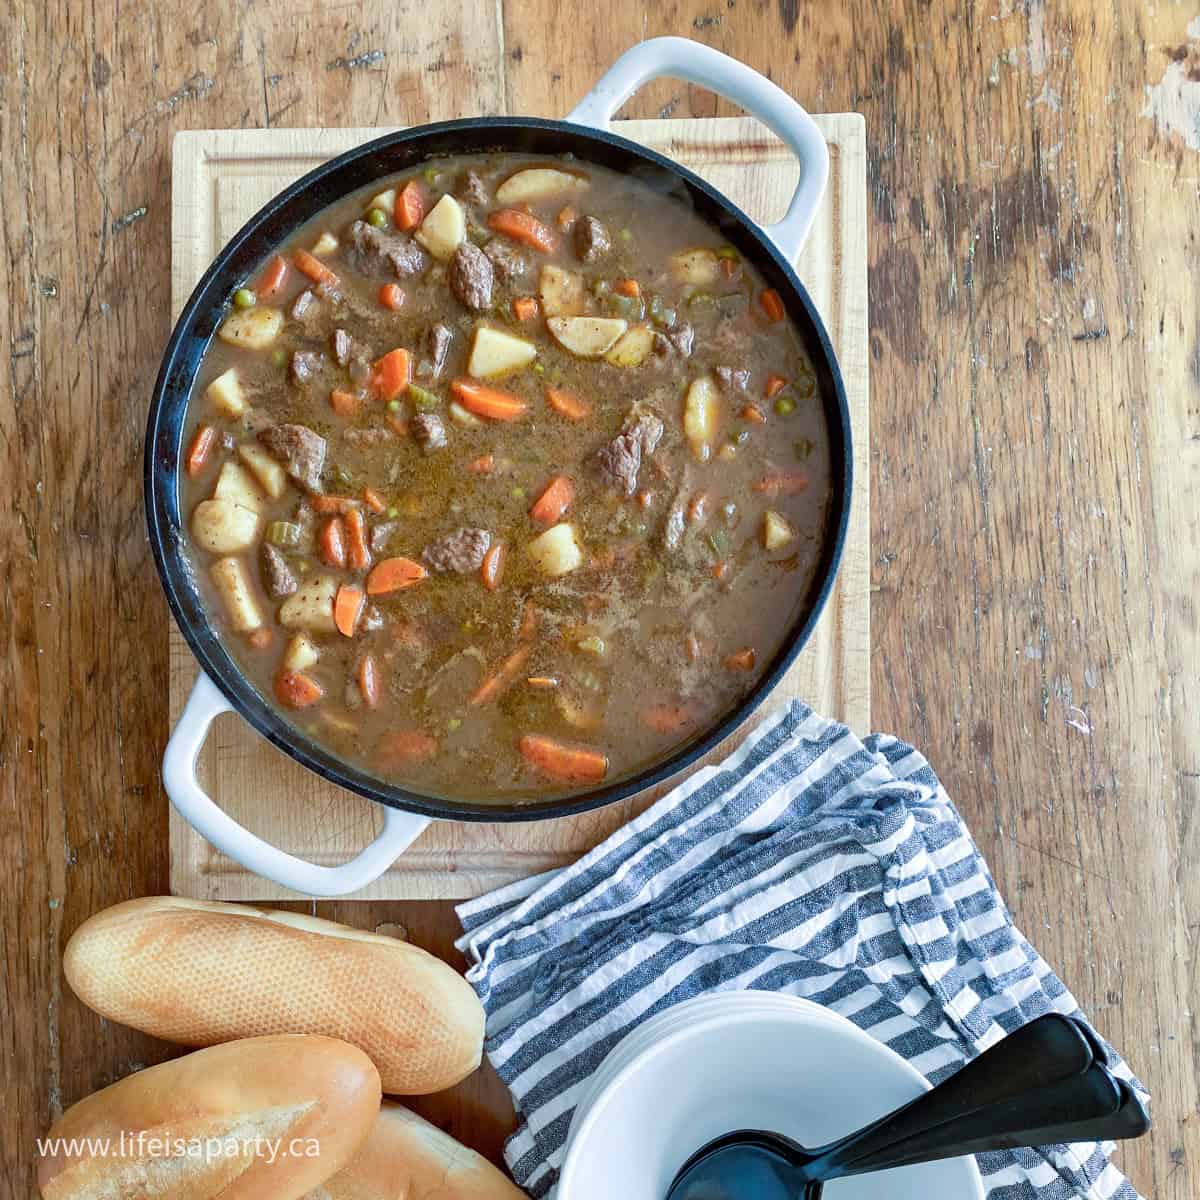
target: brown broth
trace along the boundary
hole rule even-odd
[[[541,799],[584,790],[589,784],[550,777],[522,757],[517,744],[528,733],[605,753],[608,783],[636,773],[711,727],[751,690],[807,602],[826,529],[831,471],[828,434],[811,364],[790,321],[770,322],[762,308],[763,281],[751,264],[719,257],[717,280],[702,286],[678,282],[670,256],[700,246],[729,255],[718,233],[677,201],[597,165],[567,164],[588,177],[588,189],[529,205],[557,237],[554,253],[520,252],[533,265],[522,282],[496,285],[490,311],[471,313],[449,292],[444,264],[431,262],[420,275],[392,279],[405,293],[398,312],[381,307],[382,276],[360,276],[344,255],[348,230],[377,192],[417,179],[430,206],[440,192],[457,192],[468,167],[486,181],[489,200],[467,209],[469,238],[486,241],[495,185],[527,165],[562,166],[562,161],[500,155],[444,160],[353,194],[323,212],[263,260],[309,248],[328,230],[343,246],[321,259],[338,277],[342,301],[322,300],[315,318],[286,321],[270,349],[248,350],[213,339],[189,402],[185,447],[201,425],[214,427],[216,447],[197,476],[181,475],[184,517],[211,496],[220,467],[265,426],[303,424],[328,440],[321,490],[360,501],[367,487],[383,498],[385,513],[363,509],[367,525],[398,523],[380,558],[401,555],[420,562],[425,546],[460,526],[486,529],[507,548],[500,586],[489,592],[477,572],[430,575],[415,586],[369,600],[380,628],[312,635],[320,660],[303,672],[323,690],[322,699],[288,718],[338,755],[386,779],[433,795],[483,803]],[[619,303],[602,289],[628,277],[695,328],[691,355],[657,354],[631,368],[575,357],[549,336],[543,319],[515,320],[510,301],[538,292],[539,268],[549,262],[583,274],[590,311],[603,315]],[[279,603],[265,595],[258,541],[275,520],[300,526],[300,543],[284,551],[301,584],[318,575],[361,587],[366,570],[331,570],[318,559],[317,538],[326,519],[291,479],[280,498],[262,500],[256,544],[239,554],[265,622],[254,638],[233,631],[208,569],[221,556],[190,545],[204,595],[233,657],[270,703],[293,630],[278,624]],[[351,331],[362,363],[404,346],[418,359],[429,326],[441,319],[455,335],[438,381],[422,380],[445,424],[447,446],[426,455],[403,426],[418,413],[410,392],[389,407],[331,357],[330,334],[335,327]],[[481,323],[536,342],[538,364],[486,382],[527,402],[523,420],[462,426],[448,415],[449,381],[466,377],[472,332]],[[525,549],[537,533],[528,511],[552,476],[571,478],[576,496],[566,515],[584,552],[583,566],[553,580],[542,574]],[[605,486],[596,468],[596,452],[622,432],[635,405],[662,418],[663,438],[641,466],[634,498]],[[683,433],[684,396],[691,381],[722,366],[750,372],[746,391],[722,394],[711,458],[701,462]],[[594,264],[583,264],[555,220],[564,203],[601,221],[611,233],[612,251]],[[529,655],[512,685],[491,703],[470,703],[483,678],[527,642]],[[233,366],[249,408],[240,419],[219,414],[205,388]],[[704,493],[704,513],[669,551],[663,539],[671,508]],[[570,421],[547,406],[546,385],[564,388],[590,406],[586,419]],[[767,508],[783,516],[796,536],[774,553],[764,549],[763,524]],[[383,688],[377,708],[363,704],[357,673],[369,654]],[[291,265],[280,295],[258,303],[288,309],[310,282]],[[300,386],[290,376],[295,351],[317,351],[324,359],[313,379]],[[773,476],[807,477],[804,491],[771,494],[755,489]],[[342,418],[330,407],[333,388],[357,395],[357,415]],[[736,670],[728,660],[749,647],[754,667]],[[355,430],[379,430],[377,445],[354,444]],[[788,382],[775,397],[763,395],[772,374]],[[471,465],[490,453],[492,470],[476,474]],[[399,761],[386,751],[399,731]]]

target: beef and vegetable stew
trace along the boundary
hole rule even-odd
[[[712,726],[751,690],[810,597],[830,503],[830,448],[814,370],[775,290],[684,203],[598,165],[504,154],[440,160],[334,204],[302,229],[234,293],[201,369],[188,409],[180,492],[198,580],[228,648],[252,682],[314,740],[380,777],[434,795],[484,803],[563,795],[634,774]]]

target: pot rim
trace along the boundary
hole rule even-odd
[[[238,713],[260,736],[320,777],[375,802],[433,818],[478,822],[519,822],[573,816],[622,800],[681,774],[737,730],[764,703],[810,639],[835,583],[848,529],[853,483],[853,445],[849,410],[841,373],[826,329],[803,283],[760,225],[723,194],[682,165],[618,134],[561,120],[531,117],[480,117],[437,122],[386,133],[326,161],[280,191],[239,229],[213,260],[193,290],[174,325],[152,393],[144,452],[144,501],[153,559],[173,618],[198,663]],[[636,773],[589,791],[525,802],[470,802],[418,792],[386,781],[341,758],[307,736],[260,695],[225,648],[199,601],[184,552],[178,501],[178,464],[182,449],[182,425],[195,375],[232,287],[246,277],[241,264],[257,264],[292,231],[338,199],[368,186],[366,179],[325,197],[255,249],[252,243],[293,204],[321,195],[320,185],[357,164],[401,147],[467,134],[473,145],[457,153],[483,153],[488,133],[511,135],[523,131],[572,138],[577,158],[606,165],[605,155],[638,159],[682,182],[709,224],[716,226],[759,268],[772,286],[784,288],[785,305],[813,362],[831,441],[831,520],[814,580],[803,608],[756,686],[714,725],[667,756]],[[439,150],[393,166],[384,174],[398,174],[427,158],[455,152]],[[556,153],[554,150],[494,146],[514,154]],[[598,157],[579,152],[586,147],[598,150]]]

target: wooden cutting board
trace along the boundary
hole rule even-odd
[[[828,191],[798,268],[830,332],[844,375],[855,437],[855,485],[849,534],[837,583],[815,635],[769,703],[799,699],[865,733],[869,725],[869,506],[865,143],[862,117],[848,114],[816,117],[830,147],[831,173]],[[378,129],[200,131],[176,134],[173,151],[172,303],[176,316],[208,263],[243,222],[285,185],[330,157],[386,131]],[[235,715],[225,715],[214,724],[198,764],[201,781],[227,812],[259,835],[288,851],[325,866],[342,862],[374,837],[380,818],[376,805],[319,779],[260,739]],[[513,824],[435,823],[386,873],[356,899],[459,899],[574,860],[663,793],[664,788],[570,820]],[[798,166],[782,143],[751,117],[617,122],[616,131],[681,162],[727,194],[757,221],[768,222],[781,217],[798,175]],[[252,874],[211,848],[172,808],[170,823],[171,892],[198,899],[253,900],[294,898],[288,890]],[[172,621],[170,628],[170,708],[172,725],[177,720],[196,674],[196,664]],[[711,756],[725,755],[732,739]]]

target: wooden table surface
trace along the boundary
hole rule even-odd
[[[647,35],[682,33],[745,59],[818,111],[858,110],[867,117],[871,228],[874,723],[924,748],[973,828],[1018,922],[1154,1092],[1156,1132],[1121,1157],[1144,1194],[1182,1200],[1200,1194],[1196,932],[1200,925],[1200,607],[1200,322],[1196,290],[1200,119],[1200,21],[1173,3],[983,0],[979,4],[694,0],[606,7],[600,20],[551,0],[309,1],[283,9],[260,0],[125,1],[7,0],[0,46],[0,316],[8,373],[0,392],[3,655],[0,659],[0,970],[1,1194],[32,1195],[32,1143],[67,1104],[141,1065],[169,1056],[169,1047],[97,1019],[73,999],[59,972],[60,946],[85,916],[116,901],[167,889],[167,811],[158,768],[167,733],[165,607],[145,539],[140,458],[147,400],[168,331],[170,142],[176,129],[229,126],[415,123],[473,113],[563,114],[620,51]],[[485,1074],[417,1107],[495,1157],[510,1119],[502,1088]],[[449,905],[336,903],[314,911],[366,925],[400,921],[418,943],[450,955],[455,922]],[[622,116],[727,114],[733,108],[696,88],[661,81],[627,104]]]

